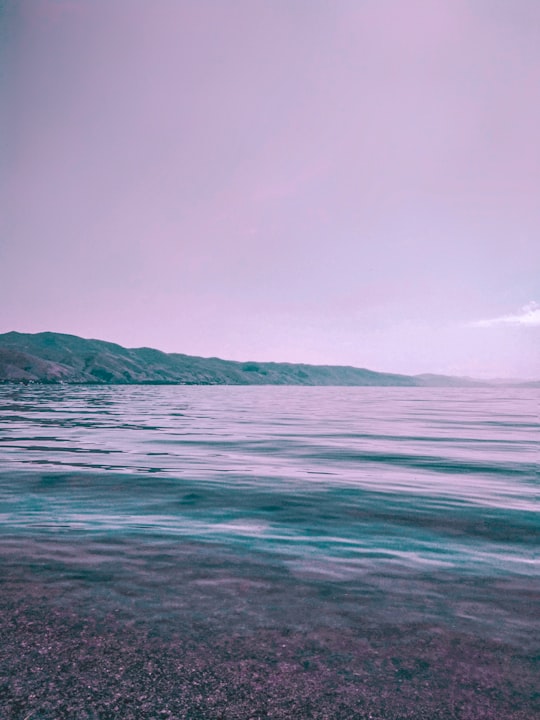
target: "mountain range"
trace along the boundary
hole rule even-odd
[[[0,335],[0,382],[37,383],[130,384],[174,384],[295,385],[394,386],[481,386],[487,383],[466,378],[438,375],[408,375],[376,372],[362,368],[346,366],[296,364],[281,362],[242,362],[164,352],[147,347],[129,349],[113,343],[60,333],[46,332],[31,334],[9,332]]]

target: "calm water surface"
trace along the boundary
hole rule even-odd
[[[3,557],[15,567],[27,561],[35,572],[49,572],[55,580],[76,583],[75,566],[104,579],[104,597],[117,594],[148,599],[148,588],[161,572],[160,611],[164,613],[167,576],[182,561],[202,569],[190,581],[200,586],[232,583],[233,573],[223,574],[228,558],[243,567],[243,582],[248,582],[253,563],[252,583],[265,582],[263,569],[284,574],[290,582],[321,583],[329,587],[357,587],[379,607],[401,612],[490,627],[489,632],[527,636],[531,621],[527,608],[504,607],[505,590],[517,593],[540,574],[536,556],[539,535],[538,510],[539,390],[489,389],[126,386],[122,387],[48,386],[0,387],[0,511]]]

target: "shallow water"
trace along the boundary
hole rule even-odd
[[[146,623],[153,634],[192,633],[203,625],[207,634],[279,632],[320,633],[343,638],[387,627],[428,627],[463,633],[469,642],[500,642],[527,651],[534,645],[535,611],[539,585],[538,458],[540,431],[539,390],[495,389],[131,386],[1,386],[0,391],[0,544],[4,588],[41,606],[77,609],[81,617],[116,617],[129,624]],[[486,667],[499,663],[495,649],[484,656]]]
[[[537,507],[540,424],[538,391],[505,389],[327,388],[279,387],[163,387],[6,386],[0,389],[0,516],[4,539],[81,540],[117,541],[127,538],[145,543],[167,540],[214,543],[286,564],[294,573],[342,580],[409,569],[477,577],[532,577],[539,569],[535,556],[539,533]]]

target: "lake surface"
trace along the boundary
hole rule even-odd
[[[27,692],[14,690],[13,673],[7,672],[4,701],[12,717],[127,717],[363,717],[532,717],[531,659],[534,654],[539,577],[538,546],[539,390],[530,389],[163,386],[6,386],[0,388],[0,542],[7,612],[23,619],[6,629],[7,646],[28,635],[28,618],[48,617],[46,636],[29,643],[37,657],[44,642],[55,643],[70,623],[95,638],[135,634],[132,647],[108,648],[126,660],[137,644],[152,663],[192,644],[204,672],[220,676],[229,656],[242,671],[244,694],[254,693],[251,701],[238,701],[238,678],[232,671],[221,696],[211,682],[195,704],[192,680],[173,682],[146,711],[134,694],[121,711],[103,681],[85,705],[77,705],[50,666],[43,665],[41,682],[34,678],[32,703]],[[446,687],[452,644],[461,643],[459,654],[477,652],[474,668],[484,669],[482,679],[462,697],[467,681]],[[16,675],[29,681],[31,661],[23,652]],[[46,702],[42,687],[47,673],[59,696]],[[279,685],[280,662],[291,665],[275,698],[269,687]],[[81,661],[74,659],[68,675],[80,684]],[[293,654],[288,660],[275,659],[279,644]],[[174,705],[175,698],[182,682],[184,705]],[[482,685],[488,672],[498,693]],[[344,673],[357,663],[357,673],[344,681]],[[203,651],[214,642],[214,662]],[[71,632],[71,653],[81,653]],[[115,688],[127,682],[125,673],[117,677]],[[159,651],[148,646],[149,638],[161,643]],[[391,645],[388,667],[380,660]],[[407,659],[413,663],[397,681]],[[169,697],[167,709],[155,709]]]

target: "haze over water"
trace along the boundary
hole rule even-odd
[[[6,0],[0,4],[0,201],[5,198],[0,249],[0,333],[53,331],[206,357],[356,366],[394,373],[436,373],[485,378],[538,379],[540,183],[540,3],[533,0],[303,2],[163,0]],[[536,666],[539,587],[537,499],[540,389],[0,386],[0,716],[15,720],[308,720],[528,720],[539,715]],[[17,356],[24,374],[35,360],[22,352]]]

